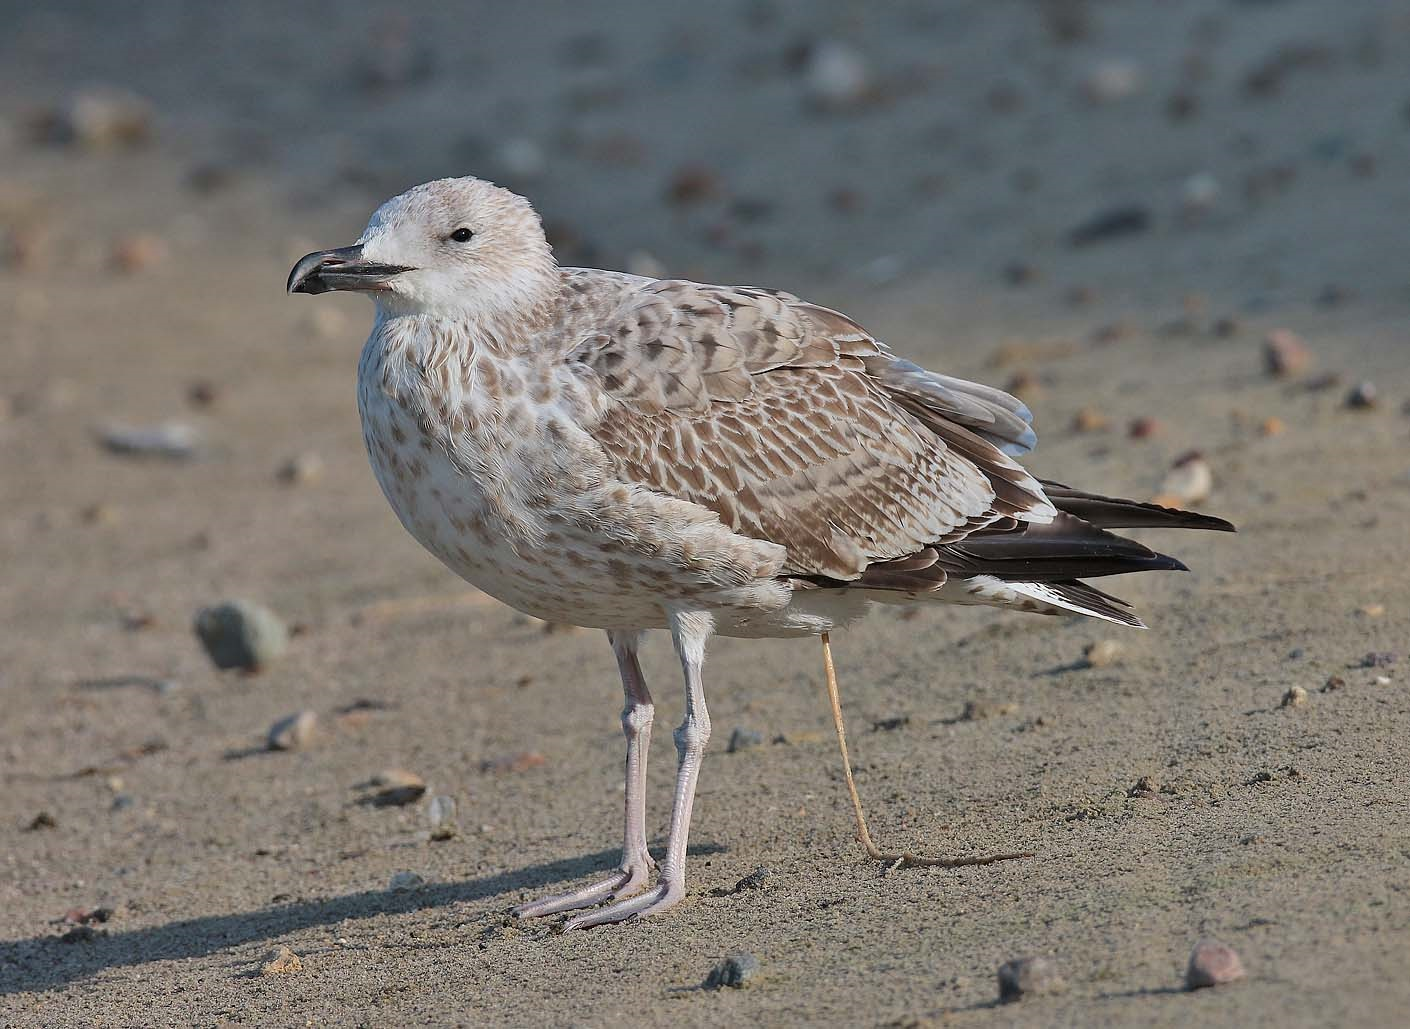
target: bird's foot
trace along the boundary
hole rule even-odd
[[[522,919],[534,918],[597,905],[602,902],[630,897],[638,893],[646,886],[653,863],[648,859],[616,872],[604,879],[575,891],[553,895],[517,906],[512,911],[514,917]]]
[[[683,883],[674,883],[667,881],[659,884],[649,891],[631,899],[616,903],[597,911],[581,915],[566,921],[562,926],[563,931],[616,923],[661,913],[675,906],[685,895]]]

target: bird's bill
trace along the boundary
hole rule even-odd
[[[318,294],[334,290],[357,291],[386,291],[391,289],[391,280],[400,273],[411,270],[405,267],[364,261],[361,244],[353,246],[310,253],[299,260],[291,271],[287,285],[288,293]]]

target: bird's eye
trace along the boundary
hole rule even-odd
[[[474,234],[471,229],[464,227],[460,227],[450,234],[450,239],[458,243],[465,243],[470,241]]]

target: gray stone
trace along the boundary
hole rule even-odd
[[[233,600],[215,606],[204,608],[196,615],[194,629],[210,658],[218,668],[257,671],[279,657],[287,647],[289,634],[284,622],[270,610],[256,603],[242,600]]]

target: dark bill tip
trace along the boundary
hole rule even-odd
[[[389,281],[394,276],[409,269],[405,267],[367,262],[363,259],[361,245],[310,253],[299,260],[291,270],[286,287],[288,293],[319,294],[333,290],[378,291],[390,289]]]

